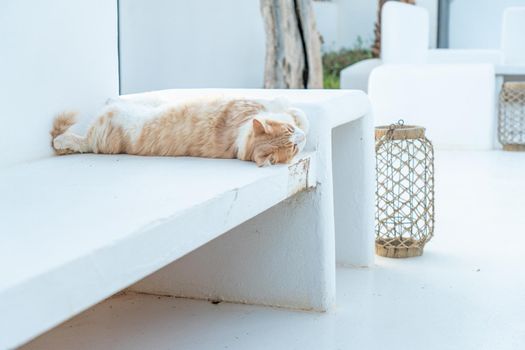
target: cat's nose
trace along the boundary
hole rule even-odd
[[[305,133],[300,129],[297,128],[294,130],[294,134],[292,136],[292,141],[296,144],[298,144],[305,141]]]

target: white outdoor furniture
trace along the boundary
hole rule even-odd
[[[428,13],[424,8],[395,2],[389,2],[383,6],[382,47],[381,60],[376,59],[358,63],[341,71],[341,84],[342,88],[362,89],[370,94],[375,113],[376,125],[395,122],[399,118],[404,118],[410,123],[420,124],[428,127],[428,134],[438,148],[490,149],[499,147],[496,137],[496,103],[503,81],[507,79],[523,80],[525,76],[525,45],[522,39],[525,23],[525,8],[514,7],[506,9],[503,17],[501,50],[469,50],[429,49],[427,30],[428,26]],[[488,90],[494,96],[486,98]],[[492,70],[492,78],[487,75]],[[472,79],[468,83],[465,79]]]
[[[347,89],[360,90],[368,93],[368,87],[370,75],[373,69],[383,64],[383,61],[379,58],[370,58],[358,62],[343,69],[340,74],[340,87],[343,89]]]
[[[494,112],[494,68],[490,63],[481,64],[469,63],[451,63],[433,64],[431,52],[444,56],[441,60],[448,62],[447,53],[457,58],[452,61],[467,62],[476,57],[461,51],[428,50],[428,35],[424,29],[428,27],[428,12],[423,8],[390,1],[383,8],[382,41],[384,64],[374,69],[369,80],[369,92],[374,108],[375,125],[386,125],[403,118],[406,123],[426,126],[428,136],[438,148],[491,149],[494,144],[495,125]],[[488,60],[495,58],[492,52],[484,52],[483,57]]]
[[[427,136],[438,148],[453,149],[493,149],[496,124],[494,116],[495,97],[494,92],[494,70],[492,65],[486,64],[466,65],[456,64],[424,65],[382,65],[373,71],[370,78],[369,94],[373,104],[376,125],[388,125],[404,118],[405,123],[424,126],[427,130]]]
[[[496,74],[505,75],[511,75],[516,74],[522,76],[525,71],[525,43],[523,36],[525,21],[525,7],[511,7],[506,9],[503,16],[501,39],[501,48],[492,50],[452,49],[429,49],[428,35],[429,21],[427,10],[421,7],[394,2],[389,2],[383,6],[382,15],[381,59],[371,59],[359,62],[344,69],[341,73],[341,88],[368,91],[369,77],[373,69],[383,64],[407,64],[411,63],[448,64],[491,64],[496,66]],[[499,80],[496,89],[501,87]]]
[[[160,269],[209,242],[202,250],[188,256],[183,264],[174,264],[131,288],[139,291],[188,297],[278,306],[319,311],[329,310],[335,302],[336,245],[338,261],[343,264],[366,266],[373,261],[373,197],[374,187],[373,128],[368,99],[364,93],[355,91],[207,90],[169,90],[155,93],[125,96],[124,98],[186,99],[195,96],[225,95],[264,99],[284,96],[306,112],[312,122],[306,150],[292,164],[258,168],[254,163],[232,160],[91,155],[53,157],[8,167],[0,175],[0,350],[15,347]]]
[[[427,30],[428,26],[428,13],[424,8],[395,2],[389,2],[383,6],[382,39],[382,62],[375,61],[368,67],[374,67],[369,79],[368,91],[372,100],[376,125],[392,123],[401,118],[405,119],[407,123],[419,124],[428,128],[428,135],[438,148],[491,149],[497,146],[496,138],[495,97],[501,84],[500,79],[494,80],[499,71],[519,71],[521,67],[508,65],[512,56],[509,50],[459,50],[429,49]],[[356,87],[346,83],[352,80],[352,76],[358,76],[357,81],[363,83],[364,72],[357,73],[350,67],[341,73],[342,87]],[[517,41],[509,34],[514,32],[513,28],[503,32],[504,48]],[[522,13],[516,9],[511,9],[506,12],[503,28],[512,28],[508,13]]]
[[[523,35],[525,32],[525,7],[510,7],[505,9],[503,17],[503,21],[501,37],[501,49],[503,53],[503,63],[507,65],[520,65],[525,66],[525,42]]]

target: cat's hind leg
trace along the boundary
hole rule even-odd
[[[53,139],[53,147],[56,153],[61,155],[65,154],[78,153],[88,153],[92,152],[91,146],[90,146],[86,137],[75,134],[74,133],[66,132],[66,133],[59,135]]]
[[[52,138],[52,146],[56,154],[61,155],[75,153],[83,153],[92,152],[92,149],[87,140],[87,138],[73,133],[69,131],[70,127],[76,123],[76,112],[63,112],[55,117],[50,133]]]

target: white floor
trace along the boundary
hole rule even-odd
[[[331,312],[322,314],[222,303],[215,305],[208,302],[142,295],[120,295],[102,303],[28,344],[23,349],[236,349],[461,349],[525,349],[525,154],[497,152],[438,152],[436,156],[436,233],[422,257],[403,260],[377,258],[375,267],[366,269],[339,268],[337,277],[338,289],[338,306]]]

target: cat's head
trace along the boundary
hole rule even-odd
[[[253,126],[253,160],[259,166],[264,166],[272,164],[289,163],[297,153],[301,151],[306,142],[306,132],[292,122],[285,122],[280,120],[268,119],[260,119],[256,118],[252,120]]]

